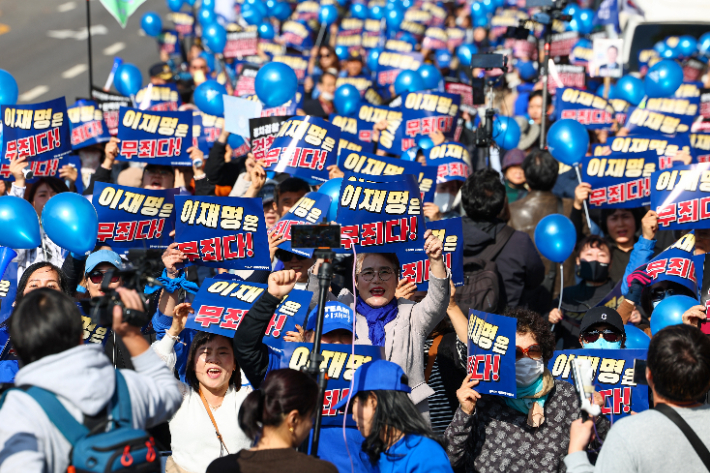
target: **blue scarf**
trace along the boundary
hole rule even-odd
[[[161,286],[156,285],[154,286],[147,286],[144,290],[144,294],[149,295],[162,289],[164,289],[169,293],[173,293],[182,288],[188,293],[195,294],[198,292],[199,288],[196,284],[186,279],[185,271],[181,271],[179,277],[172,279],[167,277],[167,269],[164,269],[162,275],[155,279],[163,285]]]
[[[395,319],[398,313],[398,308],[397,299],[393,298],[387,305],[377,308],[371,308],[358,294],[356,305],[356,312],[365,317],[368,324],[369,333],[369,338],[373,346],[385,346],[385,325]]]
[[[539,377],[537,381],[526,387],[517,387],[516,398],[503,398],[506,405],[520,412],[525,415],[527,415],[534,402],[537,402],[543,408],[549,394],[546,394],[538,398],[531,398],[536,394],[542,391],[544,374]]]

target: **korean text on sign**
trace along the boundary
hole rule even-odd
[[[517,391],[515,379],[515,339],[517,323],[517,319],[494,314],[472,310],[469,314],[469,319],[467,333],[467,346],[468,350],[467,365],[467,373],[472,374],[471,379],[480,381],[475,390],[482,394],[491,394],[514,398]]]
[[[192,145],[192,131],[193,123],[192,112],[174,112],[144,111],[121,107],[119,115],[118,137],[121,141],[117,159],[125,161],[137,161],[155,164],[173,166],[191,166],[192,162],[187,151]]]
[[[67,109],[64,97],[33,105],[0,105],[0,112],[2,116],[2,159],[7,162],[24,158],[30,161],[42,161],[62,157],[72,151],[70,125],[67,116]]]

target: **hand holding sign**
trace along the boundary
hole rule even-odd
[[[475,410],[477,401],[481,398],[481,394],[476,391],[472,388],[478,385],[481,381],[477,380],[471,380],[473,373],[469,373],[464,380],[460,388],[455,392],[459,401],[461,409],[468,415],[471,415]]]
[[[268,280],[268,293],[277,298],[282,298],[290,293],[301,276],[301,273],[293,270],[283,270],[270,274]]]

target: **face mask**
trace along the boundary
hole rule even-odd
[[[93,150],[79,150],[78,154],[82,163],[82,168],[97,169],[101,161],[102,155],[101,151]]]
[[[542,360],[535,360],[525,357],[516,361],[515,365],[516,371],[516,386],[521,387],[527,387],[534,383],[544,372],[544,365]]]
[[[621,341],[615,342],[610,342],[606,340],[600,336],[596,341],[592,343],[587,343],[583,345],[585,349],[589,348],[606,349],[621,349]]]
[[[320,93],[320,96],[323,100],[327,101],[331,101],[334,99],[334,95],[332,93],[323,91],[323,92]]]
[[[446,192],[440,193],[435,193],[434,198],[434,204],[438,206],[441,213],[446,213],[452,209],[456,196],[450,193]]]
[[[579,275],[583,280],[593,282],[603,282],[607,280],[609,276],[609,263],[601,263],[598,261],[590,261],[580,260],[580,271]]]

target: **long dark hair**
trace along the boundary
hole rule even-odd
[[[32,185],[27,189],[25,195],[25,199],[32,204],[36,193],[39,188],[42,184],[46,184],[49,188],[57,194],[65,192],[69,192],[69,189],[65,183],[62,179],[50,176],[46,176],[41,178]]]
[[[290,369],[280,369],[269,372],[259,389],[252,392],[245,398],[239,410],[238,419],[239,426],[251,440],[255,440],[261,433],[264,426],[279,426],[284,420],[284,416],[296,409],[300,416],[304,417],[311,414],[316,409],[318,402],[318,385],[314,380],[304,373]]]
[[[18,283],[15,300],[16,307],[23,298],[23,294],[31,276],[38,270],[47,267],[51,268],[58,275],[61,292],[71,297],[73,294],[69,287],[67,278],[63,271],[58,267],[49,262],[43,261],[45,262],[38,262],[31,265],[24,271]]]
[[[393,442],[392,435],[398,431],[405,435],[414,434],[432,439],[441,444],[440,440],[435,436],[430,426],[421,415],[409,397],[407,393],[401,391],[385,390],[365,391],[357,393],[358,402],[366,402],[370,396],[375,396],[377,400],[377,406],[373,418],[371,431],[362,444],[362,451],[366,453],[372,465],[376,465],[383,453],[389,456],[387,450]]]
[[[197,379],[195,369],[195,360],[197,356],[198,350],[211,341],[218,337],[222,337],[228,340],[228,338],[223,336],[205,332],[198,332],[194,338],[189,351],[185,376],[187,384],[189,384],[195,392],[199,392],[199,382]],[[239,365],[235,356],[234,355],[235,368],[229,380],[229,385],[234,385],[237,391],[241,388],[241,374]]]

